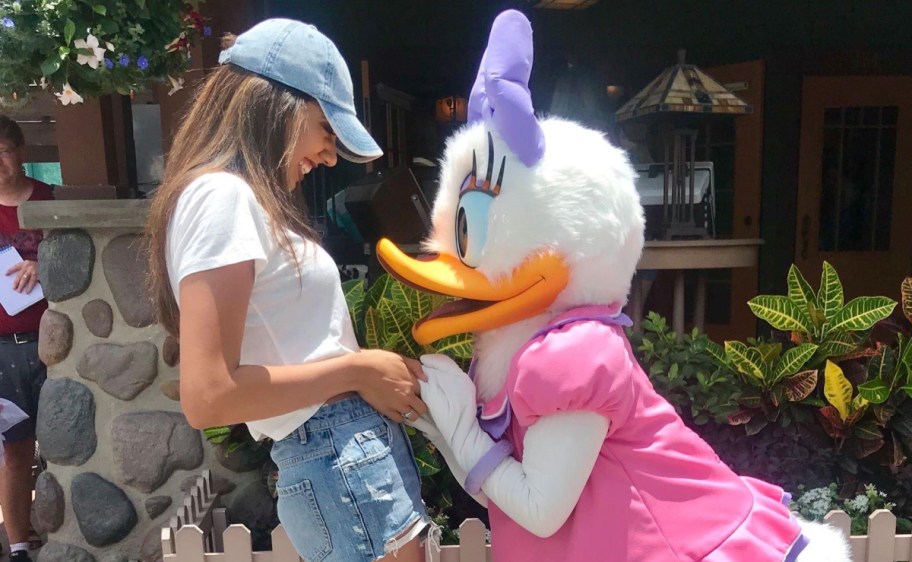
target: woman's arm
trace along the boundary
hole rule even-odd
[[[254,280],[254,261],[248,261],[188,275],[180,282],[180,338],[181,342],[180,385],[181,406],[190,424],[197,428],[239,423],[281,415],[309,405],[317,404],[345,392],[356,391],[381,413],[396,422],[401,422],[403,413],[413,410],[421,416],[427,409],[418,397],[419,390],[415,378],[423,375],[419,362],[389,352],[369,350],[303,365],[278,366],[240,365],[240,353],[246,315]]]

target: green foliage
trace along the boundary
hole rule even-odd
[[[45,86],[59,96],[67,85],[80,96],[98,96],[115,93],[127,95],[156,81],[179,77],[189,66],[189,46],[201,35],[209,33],[196,9],[200,0],[0,0],[0,14],[3,24],[0,28],[0,105],[15,105],[23,102],[28,95],[31,86]],[[62,98],[62,102],[75,104],[78,100]]]
[[[845,304],[843,287],[836,271],[829,263],[824,262],[819,289],[816,294],[796,266],[792,265],[787,277],[788,295],[761,295],[749,300],[748,305],[757,317],[767,322],[775,329],[791,333],[791,340],[796,343],[812,343],[818,346],[816,353],[810,362],[810,366],[817,368],[829,358],[848,356],[864,347],[871,328],[878,322],[888,317],[896,306],[896,302],[886,297],[858,297]]]
[[[705,335],[695,330],[690,334],[685,334],[679,341],[664,318],[651,311],[642,323],[642,332],[628,334],[640,364],[649,376],[656,390],[674,406],[680,415],[699,426],[711,421],[722,423],[738,409],[737,401],[740,397],[740,390],[728,370],[717,363],[714,354],[720,353],[718,346]]]
[[[426,346],[418,344],[412,335],[412,328],[416,322],[447,301],[447,297],[422,292],[402,284],[387,274],[383,274],[367,289],[363,280],[351,280],[343,283],[343,289],[359,344],[363,347],[389,350],[411,358],[430,353],[444,353],[466,367],[474,352],[470,333],[452,336]]]
[[[796,421],[804,424],[815,417],[821,428],[833,439],[837,451],[847,451],[856,462],[886,449],[889,453],[883,462],[894,469],[904,463],[910,449],[903,439],[904,425],[897,430],[896,412],[912,392],[909,386],[909,372],[912,365],[912,346],[900,332],[892,345],[871,344],[870,335],[874,326],[891,315],[897,303],[887,297],[857,297],[846,303],[843,287],[835,268],[824,262],[819,289],[816,294],[794,264],[790,269],[787,281],[788,295],[761,295],[748,302],[753,312],[776,329],[789,332],[790,347],[784,351],[781,344],[725,342],[725,356],[720,362],[739,373],[744,387],[743,408],[729,419],[734,424],[744,424],[749,435],[759,432],[768,423],[777,421],[784,426]],[[912,284],[905,282],[902,288],[904,302]],[[756,400],[750,393],[752,388],[756,394]]]

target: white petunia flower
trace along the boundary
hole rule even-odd
[[[77,56],[77,63],[83,65],[88,64],[92,69],[98,69],[99,62],[103,60],[106,49],[99,46],[99,40],[93,35],[89,34],[85,40],[81,39],[74,41],[74,47],[78,49],[86,49],[92,52],[88,55],[80,53]]]
[[[171,84],[171,89],[168,93],[169,96],[171,96],[179,90],[183,89],[184,81],[182,77],[176,79],[171,76],[167,76]]]
[[[42,76],[40,80],[39,85],[41,88],[43,90],[47,89],[48,84],[45,76]]]
[[[55,94],[63,106],[64,105],[83,103],[83,98],[73,90],[68,82],[64,84],[62,92]]]

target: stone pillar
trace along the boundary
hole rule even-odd
[[[19,210],[22,227],[44,229],[47,235],[39,250],[40,279],[51,306],[41,321],[39,354],[48,367],[48,379],[40,397],[37,434],[48,468],[38,479],[33,520],[50,538],[38,557],[43,562],[107,562],[137,560],[152,562],[160,559],[159,531],[182,499],[182,489],[206,467],[213,471],[216,488],[227,494],[225,503],[236,512],[235,520],[262,516],[272,503],[262,501],[267,492],[259,473],[267,457],[262,450],[228,455],[206,443],[200,432],[188,426],[177,401],[179,345],[156,324],[150,300],[145,291],[146,261],[140,250],[148,202],[134,200],[26,202]],[[258,502],[266,507],[251,515],[249,505]]]

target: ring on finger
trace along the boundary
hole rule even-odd
[[[409,421],[413,421],[414,417],[414,411],[411,410],[403,414],[404,419]]]

